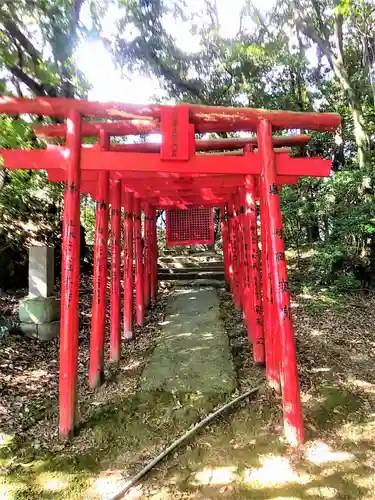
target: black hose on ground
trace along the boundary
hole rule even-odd
[[[191,437],[194,433],[227,409],[244,399],[257,392],[262,388],[264,384],[261,385],[249,390],[225,404],[204,418],[182,436],[175,441],[156,457],[149,462],[146,466],[128,481],[126,483],[124,487],[114,496],[108,500],[121,500],[128,491],[145,475],[156,465],[181,444],[186,440]]]

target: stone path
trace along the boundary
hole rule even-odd
[[[180,288],[175,290],[169,298],[163,329],[149,363],[142,376],[141,387],[142,391],[150,391],[161,390],[174,393],[230,394],[235,388],[236,384],[235,373],[230,352],[228,338],[219,316],[219,298],[215,288],[197,287],[195,288]]]

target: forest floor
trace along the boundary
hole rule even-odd
[[[310,271],[308,253],[302,271],[296,268],[296,262],[291,258],[292,305],[294,312],[301,386],[307,441],[299,451],[291,450],[282,439],[282,420],[280,398],[267,389],[211,423],[162,463],[124,498],[161,500],[189,499],[324,499],[375,499],[375,296],[352,293],[341,294],[333,290],[302,286],[300,278]],[[167,292],[165,292],[147,327],[139,331],[135,341],[124,346],[124,355],[118,371],[108,370],[106,384],[95,394],[87,388],[88,328],[90,318],[89,295],[84,293],[80,347],[80,412],[82,424],[78,436],[66,444],[57,441],[57,343],[42,344],[15,336],[0,339],[1,381],[0,498],[15,499],[79,499],[111,498],[125,478],[129,478],[153,457],[207,413],[208,408],[178,394],[154,393],[142,394],[138,387],[140,376],[152,350],[162,322]],[[246,330],[227,293],[223,292],[221,299],[221,319],[229,335],[237,376],[238,391],[242,392],[258,384],[263,375],[262,370],[249,359]],[[16,307],[10,298],[4,298],[2,306]]]

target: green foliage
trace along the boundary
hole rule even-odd
[[[31,147],[33,142],[34,137],[28,124],[23,120],[19,118],[12,118],[4,115],[0,115],[0,148],[22,148]]]
[[[7,172],[3,186],[0,192],[0,288],[24,287],[27,283],[27,264],[28,260],[27,251],[28,246],[34,242],[39,241],[48,244],[54,243],[55,235],[60,232],[59,223],[61,215],[62,195],[62,185],[49,184],[45,172],[19,170]]]
[[[80,37],[79,22],[80,12],[83,2],[78,0],[36,0],[32,2],[25,0],[15,2],[6,0],[0,4],[0,74],[4,77],[0,81],[0,92],[7,95],[67,97],[84,96],[89,85],[75,63],[74,52]],[[5,171],[0,160],[0,288],[22,287],[27,285],[27,248],[36,241],[55,246],[59,255],[61,227],[61,214],[63,199],[63,191],[61,183],[49,184],[45,173],[32,170],[28,171]],[[0,116],[0,148],[18,148],[25,149],[42,147],[41,142],[36,139],[31,128],[32,123],[30,118]]]
[[[373,193],[373,168],[364,170],[352,169],[333,174],[331,178],[319,181],[306,179],[300,182],[298,186],[285,187],[282,194],[282,204],[287,244],[292,247],[298,249],[313,243],[317,251],[314,260],[314,267],[319,270],[318,284],[331,285],[335,282],[338,287],[347,286],[351,288],[370,287],[374,276],[375,260],[374,248],[375,242],[375,221],[374,217],[375,205]]]
[[[62,185],[49,184],[45,173],[32,170],[25,170],[7,171],[3,169],[0,172],[0,288],[23,287],[27,285],[27,248],[34,241],[42,241],[47,243],[52,234],[56,233],[62,199]],[[23,148],[40,147],[40,143],[37,142],[28,122],[19,117],[15,118],[0,116],[0,148]]]
[[[364,288],[371,286],[375,273],[374,158],[369,139],[374,134],[375,82],[373,71],[375,60],[375,10],[371,1],[363,0],[277,1],[268,12],[244,0],[237,31],[230,38],[222,35],[222,22],[215,0],[192,2],[188,0],[116,0],[108,1],[86,0],[92,19],[89,28],[80,19],[81,1],[65,0],[12,1],[2,2],[0,14],[0,67],[5,75],[0,81],[0,91],[6,93],[67,96],[83,96],[89,87],[75,63],[75,48],[83,37],[102,36],[119,66],[131,71],[155,75],[170,98],[177,101],[309,111],[336,111],[342,116],[342,127],[334,134],[314,133],[308,147],[297,148],[293,153],[299,156],[319,156],[332,159],[333,173],[329,179],[304,178],[295,186],[283,186],[282,201],[287,245],[299,251],[307,245],[315,247],[314,265],[319,271],[319,284],[354,286],[357,279]],[[12,223],[21,226],[11,234],[21,234],[26,224],[42,225],[44,234],[56,234],[62,200],[61,186],[50,187],[42,175],[35,172],[0,173],[0,202],[2,224],[9,229]],[[21,119],[0,119],[0,147],[39,147],[26,122]],[[186,22],[198,42],[191,51],[170,28],[180,22]],[[94,203],[86,198],[81,221],[86,229],[88,243],[93,241]],[[117,30],[110,35],[102,32],[102,23],[109,6],[115,7]],[[55,205],[52,215],[48,208]]]
[[[85,230],[86,240],[87,244],[92,246],[94,243],[95,216],[95,203],[90,196],[84,195],[82,202],[81,223]]]
[[[10,334],[15,333],[20,330],[19,329],[19,325],[17,321],[12,317],[1,317],[0,315],[0,338],[5,337]]]
[[[83,2],[75,0],[61,0],[57,1],[41,0],[32,1],[22,0],[15,2],[11,0],[4,0],[0,6],[0,69],[4,71],[9,83],[16,89],[18,94],[30,94],[55,97],[59,96],[72,97],[76,95],[83,95],[87,89],[87,82],[75,63],[74,54],[79,38],[79,25],[80,13]]]

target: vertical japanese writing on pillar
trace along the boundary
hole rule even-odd
[[[171,148],[172,146],[171,153],[172,157],[176,157],[177,156],[178,146],[178,120],[177,111],[175,110],[173,111],[172,128],[172,141]]]
[[[72,288],[74,273],[74,268],[73,251],[76,243],[75,230],[76,227],[73,219],[68,221],[65,232],[65,281],[64,285],[65,289],[65,302],[63,306],[65,310],[69,309],[72,298]]]

